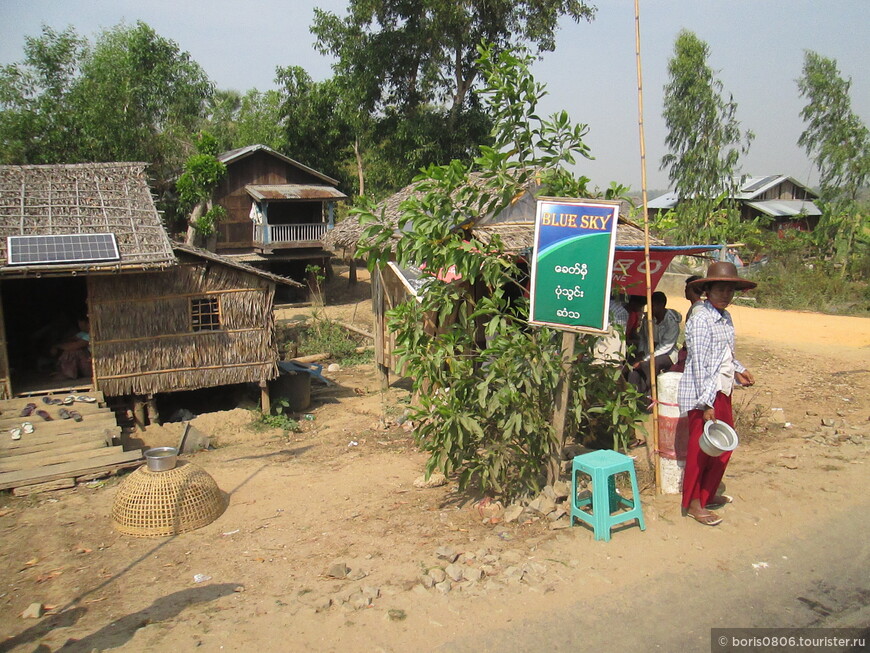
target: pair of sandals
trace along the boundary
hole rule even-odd
[[[30,422],[23,422],[20,427],[17,427],[10,429],[10,434],[12,440],[16,441],[21,439],[22,432],[26,434],[30,434],[34,432],[34,425]]]
[[[686,515],[703,525],[711,526],[715,526],[722,523],[723,519],[717,515],[709,512],[710,509],[717,509],[734,502],[733,496],[724,494],[720,495],[721,501],[713,503],[709,503],[704,507],[707,512],[697,515],[687,512]]]
[[[77,422],[81,422],[83,419],[82,415],[78,411],[74,410],[69,410],[65,408],[61,408],[59,412],[59,416],[63,419],[72,419]]]
[[[50,421],[53,419],[47,411],[43,410],[37,410],[37,405],[34,403],[27,403],[20,413],[20,417],[29,417],[34,414],[40,417],[45,421]]]
[[[97,398],[83,395],[74,396],[76,395],[70,395],[62,399],[47,396],[43,396],[42,401],[48,405],[71,405],[75,402],[84,403],[94,403]]]

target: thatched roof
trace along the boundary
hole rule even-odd
[[[180,258],[191,257],[210,261],[248,273],[268,280],[278,284],[282,284],[295,287],[305,287],[304,285],[294,280],[262,270],[241,261],[229,258],[204,249],[184,244],[176,243],[172,245],[176,253],[180,254]]]
[[[87,164],[0,166],[0,275],[19,275],[23,272],[66,273],[70,272],[140,270],[167,267],[176,263],[170,242],[154,203],[145,174],[145,163],[88,163]],[[55,265],[8,266],[7,236],[92,234],[113,233],[117,241],[121,260],[108,262],[66,263]]]
[[[526,192],[497,216],[481,216],[472,230],[475,236],[488,243],[494,234],[499,234],[507,251],[519,251],[533,246],[536,204],[535,195],[540,185],[535,182],[526,185]],[[346,249],[352,256],[365,228],[352,216],[343,221],[327,234],[324,240],[324,247],[333,250]],[[415,184],[412,183],[380,203],[375,211],[378,216],[382,213],[386,224],[397,227],[401,212],[401,206],[404,201],[418,195],[415,191]],[[623,200],[620,204],[620,219],[617,228],[617,245],[644,245],[643,231],[629,221],[631,205]],[[471,184],[483,184],[483,176],[479,173],[471,173],[469,180]],[[664,245],[663,241],[650,237],[650,245]]]

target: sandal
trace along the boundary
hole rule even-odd
[[[96,398],[88,396],[80,395],[79,396],[75,396],[75,401],[85,403],[92,403],[96,402]]]
[[[69,410],[71,411],[68,411],[69,416],[76,422],[81,422],[83,419],[82,415],[78,412],[74,410]]]
[[[59,411],[59,416],[63,419],[70,419],[72,415],[71,414],[66,408],[61,408]]]
[[[63,405],[69,405],[73,404],[75,400],[75,396],[68,396],[63,399],[62,402]]]
[[[21,438],[21,429],[17,427],[10,430],[11,439],[14,440],[20,440]]]
[[[637,438],[627,445],[629,449],[635,449],[646,445],[646,442],[644,440]]]
[[[35,413],[45,421],[52,421],[53,419],[49,413],[44,410],[38,410]]]
[[[687,516],[704,525],[711,526],[715,526],[721,523],[723,519],[711,513],[697,515],[687,512]]]
[[[30,434],[34,432],[34,427],[32,423],[30,422],[24,422],[21,426],[21,430],[26,434]]]
[[[34,403],[29,403],[21,410],[20,417],[29,417],[38,406]]]
[[[722,502],[714,501],[709,502],[711,503],[706,504],[705,508],[710,509],[720,508],[726,505],[734,502],[734,498],[730,495],[722,494],[723,495],[716,495],[722,499]]]

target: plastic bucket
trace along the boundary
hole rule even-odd
[[[712,457],[717,457],[727,452],[733,451],[738,445],[738,438],[737,434],[732,427],[725,422],[710,420],[705,423],[703,432],[700,438],[700,447],[703,452]]]

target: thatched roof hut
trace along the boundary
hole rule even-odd
[[[159,269],[175,264],[171,243],[156,210],[145,175],[145,163],[86,163],[85,164],[0,166],[0,274],[7,276],[18,274],[60,274],[94,272],[118,272],[129,270]],[[59,263],[13,267],[8,265],[7,236],[97,234],[114,234],[120,256],[116,261]]]
[[[524,193],[498,214],[482,216],[470,227],[475,237],[488,243],[496,233],[500,236],[506,251],[517,252],[532,248],[536,210],[536,197],[541,185],[533,178],[526,186]],[[334,251],[343,250],[352,258],[365,228],[356,218],[348,217],[327,234],[324,246]],[[402,212],[402,205],[406,200],[419,195],[416,184],[412,183],[386,199],[377,206],[376,214],[382,214],[386,224],[397,228]],[[631,205],[623,200],[620,207],[620,220],[617,230],[617,245],[644,245],[644,232],[629,220]],[[485,180],[481,173],[471,173],[468,183],[479,186]],[[651,237],[650,242],[654,245],[664,245],[663,241]]]
[[[6,249],[7,239],[0,240],[4,257],[0,269],[0,396],[54,390],[61,386],[103,391],[107,395],[145,395],[246,382],[264,383],[278,374],[272,308],[276,284],[301,284],[211,252],[170,242],[155,207],[144,174],[144,163],[111,163],[45,166],[0,166],[0,235],[16,238],[16,248],[40,248],[38,259],[17,258]],[[53,381],[40,364],[42,353],[79,317],[86,315],[90,318],[89,343],[92,365],[91,377]],[[96,244],[117,243],[108,254],[87,247]]]

